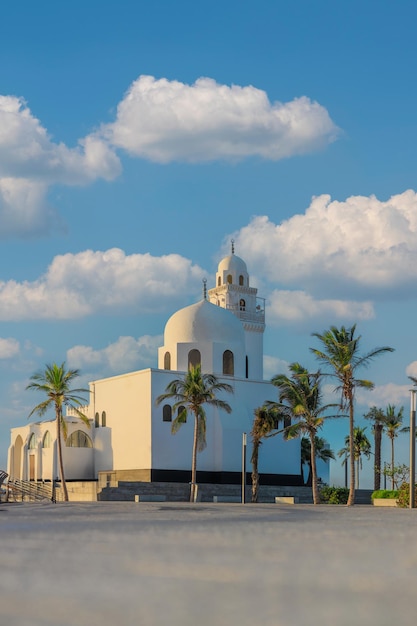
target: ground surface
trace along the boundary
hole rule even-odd
[[[353,625],[404,626],[416,623],[417,541],[417,511],[386,508],[321,506],[197,504],[107,502],[103,503],[37,504],[0,504],[1,553],[0,598],[0,624],[10,626],[134,626],[278,626]]]

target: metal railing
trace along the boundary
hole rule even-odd
[[[6,485],[7,495],[8,500],[21,501],[43,501],[48,500],[54,503],[57,501],[57,495],[60,490],[56,490],[53,482],[49,483],[33,481],[25,481],[20,479],[11,478],[10,477]]]

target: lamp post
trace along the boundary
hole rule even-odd
[[[416,414],[416,390],[412,389],[410,392],[410,401],[411,399],[410,408],[410,478],[409,507],[414,509],[415,503],[415,442]]]
[[[241,500],[242,504],[245,504],[246,500],[246,493],[245,495],[246,487],[246,452],[247,438],[247,434],[243,432],[242,441],[242,489]]]

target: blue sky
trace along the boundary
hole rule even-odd
[[[309,348],[315,344],[311,335],[330,326],[358,324],[364,351],[383,344],[394,347],[396,353],[379,358],[364,374],[375,382],[375,391],[358,394],[358,418],[372,405],[384,407],[389,403],[408,408],[408,374],[417,375],[415,336],[417,265],[417,143],[415,62],[417,6],[412,1],[296,1],[146,1],[22,2],[2,5],[0,27],[0,350],[0,466],[5,466],[10,427],[22,424],[37,398],[24,390],[31,374],[53,360],[82,369],[82,382],[156,364],[156,350],[169,314],[200,298],[202,277],[213,283],[217,263],[234,237],[237,253],[247,261],[252,281],[267,300],[266,377],[272,376],[294,360],[315,368]],[[325,434],[335,451],[342,447],[347,424],[340,420],[326,427]],[[398,460],[407,461],[407,437],[398,437]],[[335,465],[331,473],[337,481],[343,472]]]

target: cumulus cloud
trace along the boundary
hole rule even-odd
[[[274,290],[270,295],[267,311],[268,315],[268,322],[274,325],[285,324],[289,322],[299,323],[308,320],[321,320],[326,317],[330,317],[333,320],[354,321],[359,320],[370,319],[374,317],[374,310],[371,302],[361,302],[337,300],[326,299],[322,300],[315,299],[307,293],[302,291]]]
[[[373,390],[369,391],[358,389],[356,395],[356,399],[358,403],[369,407],[376,406],[384,408],[389,404],[395,405],[399,407],[409,402],[409,393],[410,385],[400,385],[393,383],[389,383],[385,385],[376,385]]]
[[[45,275],[32,282],[26,281],[22,282],[12,281],[0,282],[0,320],[45,319],[65,319],[78,318],[96,313],[120,312],[118,313],[147,312],[161,310],[167,302],[180,301],[190,294],[199,292],[201,280],[204,274],[202,269],[180,255],[172,254],[156,257],[146,254],[125,255],[122,250],[116,248],[105,251],[93,251],[89,250],[76,254],[66,254],[55,257]]]
[[[333,140],[338,135],[338,130],[324,107],[304,96],[287,103],[270,102],[265,92],[252,86],[222,85],[209,78],[200,78],[192,85],[141,75],[130,87],[123,100],[118,104],[116,122],[102,127],[101,132],[113,145],[122,148],[132,155],[163,163],[174,161],[201,162],[220,159],[233,160],[254,156],[275,160],[316,150]]]
[[[85,369],[89,371],[95,371],[99,370],[112,373],[118,373],[155,365],[155,361],[158,347],[162,344],[162,336],[152,336],[146,335],[136,339],[130,336],[119,337],[117,341],[103,349],[96,350],[89,346],[78,345],[67,351],[67,362],[70,367]]]
[[[237,249],[258,275],[262,275],[274,283],[290,284],[322,297],[330,294],[347,296],[358,295],[378,296],[389,291],[398,293],[415,284],[417,276],[417,192],[410,190],[382,202],[375,197],[353,196],[342,202],[331,200],[330,196],[324,195],[314,198],[304,214],[298,214],[278,225],[265,216],[254,217],[250,224],[234,235]]]
[[[20,344],[16,339],[12,338],[0,338],[0,359],[8,359],[14,357],[18,355],[20,351]]]
[[[277,375],[278,374],[284,374],[289,375],[289,364],[287,361],[268,355],[264,355],[263,361],[264,373],[264,379],[268,380]]]

